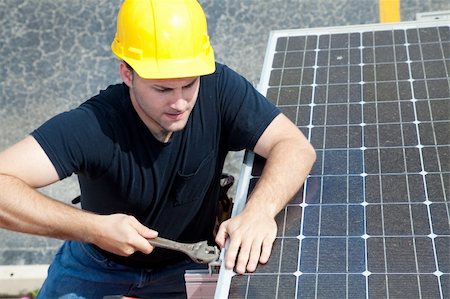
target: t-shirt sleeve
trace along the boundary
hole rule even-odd
[[[281,111],[261,94],[243,77],[224,65],[219,72],[218,87],[219,97],[221,100],[222,126],[225,130],[225,139],[228,144],[229,150],[236,151],[245,149],[252,150],[265,130],[273,120]]]
[[[59,114],[50,119],[31,133],[31,134],[41,146],[53,164],[61,180],[75,173],[84,173],[89,176],[94,177],[100,174],[104,168],[108,166],[113,154],[112,146],[110,146],[112,137],[111,131],[106,123],[102,122],[98,115],[86,107],[81,106],[70,111]]]

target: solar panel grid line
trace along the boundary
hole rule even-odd
[[[316,298],[318,294],[319,284],[319,277],[320,270],[319,266],[320,260],[320,251],[321,239],[319,236],[317,239],[317,244],[315,249],[316,253],[315,278],[315,284],[314,295]],[[320,188],[321,190],[320,195],[318,221],[318,235],[320,235],[322,222],[322,207],[321,203],[323,203],[323,191],[324,187],[322,179]],[[326,128],[327,116],[328,109],[325,106],[324,113],[325,113],[324,118],[324,128],[325,126],[323,137],[323,143],[325,145],[327,132]],[[316,86],[316,81],[317,77],[316,73],[318,68],[314,68],[313,87]],[[324,154],[322,157],[322,164],[321,162],[322,167],[321,172],[324,173],[325,161],[324,162],[325,156]],[[316,52],[316,64],[313,66],[317,66],[318,56],[318,52]],[[325,99],[328,99],[328,89],[326,89]],[[330,54],[328,51],[327,56],[328,54],[327,60],[331,59],[330,58]],[[329,74],[327,71],[326,75],[327,77],[327,82],[329,79]],[[317,47],[319,42],[319,38],[317,38]],[[301,226],[303,226],[305,222],[301,222]],[[331,38],[329,42],[331,44]],[[312,117],[311,120],[315,118]],[[298,254],[301,255],[301,252]],[[312,89],[315,90],[315,88]]]
[[[416,126],[418,147],[419,149],[420,164],[422,169],[421,174],[422,174],[425,193],[425,203],[426,203],[430,229],[430,235],[434,236],[434,229],[432,221],[432,216],[430,207],[429,200],[427,184],[425,166],[424,167],[423,148],[421,142],[419,126],[420,120],[419,122],[417,111],[417,101],[415,98],[414,89],[412,85],[411,88],[413,96],[412,100],[413,104],[415,118],[414,122]],[[436,273],[440,273],[439,267],[438,258],[436,250],[435,238],[433,237],[431,239],[434,258],[435,259]],[[441,298],[443,297],[443,292],[442,287],[441,276],[437,275],[439,291]],[[428,100],[430,98],[427,83],[425,86]],[[411,80],[413,78],[412,73],[411,66],[409,63],[409,72]],[[422,47],[419,47],[420,53],[422,60],[422,66],[423,64],[423,58]],[[435,134],[433,129],[433,137],[436,145],[437,143]],[[408,57],[408,61],[410,61],[410,55],[409,50],[407,53]],[[410,80],[411,84],[414,81]],[[434,123],[431,123],[432,128]]]
[[[350,221],[349,208],[347,205],[347,220],[346,222],[347,226],[346,231],[346,235],[350,235],[349,230],[350,232]],[[347,81],[351,83],[351,68],[349,64],[347,67],[348,68],[347,75]],[[346,296],[348,299],[349,295],[349,289],[348,287],[349,283],[348,278],[348,274],[346,276]],[[350,141],[349,139],[350,137],[349,126],[347,126],[347,144],[347,148],[349,148]],[[346,268],[345,270],[347,273],[350,271],[349,266],[349,262],[348,255],[346,255]],[[347,115],[346,119],[347,121],[347,125],[349,124],[350,117],[349,113],[350,109],[347,108]],[[350,198],[351,195],[348,193],[349,187],[349,180],[346,180],[347,188],[347,198]],[[349,240],[350,239],[346,238],[346,252],[348,252],[350,246],[349,245]],[[349,166],[347,160],[347,173],[350,173]],[[350,49],[347,49],[347,54],[349,58],[350,55]],[[347,88],[347,98],[349,98],[349,91]],[[339,55],[337,59],[341,59]],[[346,104],[347,106],[350,104]],[[326,106],[329,107],[331,106]]]
[[[448,52],[450,49],[450,43],[449,44],[449,48],[445,50],[448,50],[446,51],[445,52],[444,47],[442,43],[444,39],[440,31],[438,31],[438,33],[439,39],[441,43],[440,42],[441,52],[442,50],[444,61],[445,59],[445,53],[447,53],[449,59],[450,59],[450,54],[446,52]],[[447,79],[450,78],[450,62],[448,65],[445,63],[443,63],[443,67],[444,67]],[[450,91],[450,80],[448,80],[449,88]],[[449,40],[450,41],[450,37]],[[449,62],[448,60],[447,62]]]
[[[276,89],[278,90],[277,100],[276,105],[278,106],[280,103],[280,94],[281,88]],[[283,67],[281,70],[281,78],[283,78],[284,74],[285,70],[286,71]],[[283,60],[282,64],[283,66],[286,62],[286,55],[283,55]],[[284,51],[286,51],[288,46],[288,44],[286,43]],[[295,86],[294,84],[293,86]],[[297,106],[296,104],[295,106]],[[280,83],[281,85],[281,82]],[[297,100],[298,102],[298,99]]]
[[[278,273],[282,273],[282,268],[283,252],[284,240],[286,224],[287,210],[287,208],[284,209],[285,212],[283,222],[283,228],[282,237],[280,243],[280,260],[278,266]],[[280,275],[278,275],[277,278],[276,283],[275,298],[278,298],[278,294],[280,283]]]
[[[404,162],[404,168],[406,172],[407,166],[406,155],[405,142],[405,138],[403,132],[403,127],[400,131],[402,143],[402,147]],[[412,207],[409,203],[408,205],[409,211],[410,229],[411,229],[412,235],[416,236],[415,226],[414,226],[412,213],[413,215]],[[416,273],[420,273],[418,260],[417,251],[415,240],[415,238],[412,238],[413,242],[414,254]],[[422,297],[422,293],[419,275],[417,275],[417,281],[418,289],[420,297]],[[409,187],[409,183],[408,180],[406,185],[408,197],[408,202],[411,202],[410,197],[411,192]],[[396,78],[399,78],[398,74],[397,63],[394,64],[394,65],[396,76]],[[401,111],[400,100],[398,103],[398,107],[399,111]],[[396,54],[394,51],[394,60],[398,60],[396,58]],[[400,98],[399,91],[397,88],[398,98]],[[402,127],[403,126],[403,122],[400,118],[401,126]]]
[[[295,298],[298,298],[298,294],[299,290],[298,285],[299,287],[299,278],[301,274],[302,274],[300,269],[301,255],[301,251],[303,240],[304,240],[303,225],[300,225],[300,229],[298,237],[299,241],[299,253],[297,256],[297,261],[296,272],[294,272],[296,284],[295,291]],[[301,219],[305,219],[305,208],[306,204],[301,204],[302,209],[301,214]],[[304,191],[303,191],[302,198],[302,203],[306,203],[306,191]],[[304,190],[308,187],[308,182],[305,181],[305,183],[303,189]]]
[[[349,102],[346,106],[347,134],[347,148],[351,147],[350,146],[350,107]],[[346,235],[349,235],[351,230],[350,216],[349,208],[347,207]],[[347,70],[347,79],[350,83],[351,68],[348,63]],[[347,198],[350,198],[351,194],[349,194],[349,181],[347,178],[346,182]],[[349,260],[347,256],[346,261],[346,267],[345,269],[346,273],[350,272]],[[348,252],[351,245],[348,238],[346,238],[346,251]],[[346,278],[346,285],[349,286],[349,277],[347,273]],[[349,298],[349,289],[350,288],[346,287],[346,297]],[[350,57],[350,47],[347,50],[347,57]],[[347,88],[347,98],[351,97]],[[339,60],[343,60],[343,57],[339,56],[338,57]],[[350,39],[350,35],[347,35],[347,38]]]
[[[416,251],[417,253],[416,247],[415,240],[413,237],[413,245],[414,259],[415,269],[417,273],[419,272],[418,267],[418,263],[417,256]],[[415,235],[414,229],[414,225],[412,222],[411,213],[412,215],[411,207],[409,204],[408,209],[409,207],[407,218],[409,219],[410,225],[410,229],[412,234]],[[408,196],[408,202],[410,202],[409,196],[410,192],[409,187],[409,183],[407,180],[406,185],[406,192]],[[404,166],[406,170],[406,161],[405,150],[403,147],[403,152]],[[419,290],[419,294],[421,294],[420,285],[419,281],[418,281],[417,281]],[[404,138],[401,129],[402,140],[403,142]],[[417,276],[417,280],[420,278],[418,277]]]
[[[368,251],[367,212],[367,203],[365,193],[366,195],[366,180],[362,179],[362,194],[363,200],[362,204],[364,212],[363,219],[364,229],[364,233],[362,237],[364,241],[364,268],[365,268],[363,273],[365,281],[365,297],[369,299],[369,277],[370,273],[368,267],[369,261]],[[361,146],[360,148],[363,154],[367,148],[365,142],[365,127],[366,123],[365,118],[365,104],[364,98],[361,97],[359,103],[361,106],[361,124],[360,122],[361,130]],[[363,49],[361,45],[363,44],[362,35],[361,33],[359,36],[360,42],[359,55],[361,78],[363,81],[363,65],[362,63],[364,55],[363,54]],[[361,175],[363,178],[367,177],[366,166],[363,162]],[[360,89],[362,89],[364,85],[360,84]],[[363,92],[361,90],[360,93],[362,96]],[[364,83],[361,80],[360,83]]]
[[[429,218],[431,231],[431,235],[434,236],[434,226],[431,219],[432,214],[431,211],[431,204],[427,204],[427,210],[429,214]],[[435,239],[436,238],[432,237],[433,249],[434,249],[436,264],[436,273],[441,272],[439,269],[438,256],[437,258]],[[436,130],[433,130],[433,135],[434,140],[435,144],[438,144],[436,139],[436,135],[434,132]],[[428,106],[431,116],[431,103],[429,100],[428,105]],[[422,165],[424,165],[423,170],[425,174],[424,179],[427,174],[425,170],[425,163]],[[442,174],[440,174],[442,186],[444,186],[444,184],[442,178]],[[441,282],[440,277],[442,276],[438,275],[438,281]],[[443,188],[443,192],[445,193],[445,188]],[[425,70],[425,66],[423,64],[423,66]],[[429,198],[427,193],[427,199]],[[439,286],[443,284],[439,283]],[[433,126],[433,123],[430,124]],[[439,161],[438,159],[438,163],[439,165]],[[440,167],[440,166],[441,165],[437,166]],[[442,295],[442,290],[441,293]]]
[[[388,259],[386,247],[386,238],[385,231],[386,233],[385,222],[384,208],[383,201],[384,203],[382,183],[381,185],[380,183],[379,188],[381,208],[380,213],[381,211],[381,226],[383,234],[382,240],[383,250],[384,269],[387,273],[388,265]],[[376,147],[378,159],[378,169],[382,170],[380,148],[379,123],[378,124],[379,114],[379,110],[375,108],[375,113],[376,125],[377,129],[376,131],[377,145]],[[372,69],[375,85],[374,92],[374,96],[375,102],[378,102],[378,98],[377,77],[376,69],[374,66],[373,71]],[[390,297],[389,290],[389,280],[388,275],[385,275],[385,284],[386,294],[388,298]],[[376,53],[375,48],[372,48],[373,54],[373,60],[375,66],[377,61],[377,57]],[[374,46],[375,44],[375,34],[372,35],[373,41]],[[381,181],[381,172],[379,181]]]
[[[282,273],[282,269],[283,251],[284,240],[286,223],[287,211],[287,207],[285,207],[284,209],[283,222],[282,220],[283,226],[281,227],[283,227],[280,244],[280,259],[278,265],[278,273]],[[278,296],[278,294],[280,282],[280,276],[279,274],[276,278],[276,282],[275,295],[276,299]]]
[[[363,196],[362,200],[363,212],[363,225],[364,233],[362,237],[364,241],[364,271],[363,273],[365,281],[365,295],[367,299],[369,295],[369,277],[370,273],[367,268],[368,262],[368,247],[367,220],[366,212],[367,206],[365,195],[365,181],[363,178],[362,182]],[[361,149],[363,156],[366,149],[365,140],[365,128],[366,124],[364,116],[366,102],[365,102],[363,97],[361,97],[359,103],[361,106],[361,124],[360,122],[361,130]],[[360,94],[362,95],[363,84],[364,76],[363,63],[362,63],[364,55],[362,45],[363,45],[362,34],[360,34],[359,37],[359,61],[358,66],[360,66]],[[367,174],[365,170],[365,163],[362,163],[362,171],[361,176],[365,177]]]
[[[295,124],[299,123],[298,122],[298,113],[300,101],[300,91],[297,97],[297,104],[296,115]],[[285,66],[287,61],[286,62],[287,57],[287,53],[289,45],[290,44],[286,43],[286,55],[284,55],[284,59],[283,66]],[[304,66],[305,64],[305,56],[303,55],[301,59],[301,66]],[[302,82],[304,73],[302,71],[300,78],[300,82]],[[304,51],[306,51],[306,43],[305,41],[303,48]],[[309,131],[307,136],[309,139],[310,135],[309,137],[310,132]],[[311,117],[312,115],[312,108],[311,110]],[[289,39],[288,40],[289,42]],[[284,70],[284,67],[283,68]]]

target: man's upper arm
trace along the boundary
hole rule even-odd
[[[307,139],[297,127],[283,114],[278,114],[269,125],[259,139],[256,145],[255,144],[254,152],[263,157],[267,158],[271,150],[277,143],[281,141],[290,140],[298,142],[301,146],[310,147],[309,141]]]
[[[0,174],[5,174],[19,178],[30,186],[36,188],[42,187],[58,181],[59,177],[55,168],[50,160],[38,142],[31,136],[27,136],[27,137],[0,153]]]

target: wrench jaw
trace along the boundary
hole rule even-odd
[[[221,265],[221,260],[220,255],[217,259],[209,263],[208,264],[208,271],[210,275],[217,274],[219,274]]]
[[[194,261],[198,263],[207,264],[216,261],[219,257],[220,253],[219,249],[215,246],[209,246],[206,241],[202,241],[202,242],[195,243],[192,252],[188,254]]]
[[[209,246],[206,241],[194,243],[195,247],[195,253],[191,257],[195,262],[203,264],[208,264],[208,273],[211,275],[219,273],[221,264],[221,260],[220,258],[221,252],[217,246]]]

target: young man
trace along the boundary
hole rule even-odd
[[[254,271],[258,263],[267,263],[276,234],[275,216],[298,190],[309,172],[315,159],[314,150],[298,129],[243,78],[225,66],[215,62],[207,33],[206,18],[199,4],[194,0],[125,0],[118,15],[116,35],[111,48],[120,59],[119,70],[123,84],[110,86],[75,109],[53,117],[21,141],[0,153],[0,226],[12,230],[67,240],[52,262],[47,279],[39,294],[39,298],[96,298],[119,294],[146,298],[185,297],[184,270],[199,267],[183,254],[172,251],[153,248],[147,240],[158,236],[183,242],[214,241],[212,235],[218,200],[220,177],[227,151],[250,149],[267,159],[264,171],[243,212],[221,224],[215,242],[222,248],[229,237],[230,243],[226,255],[226,267],[233,268],[239,273]],[[82,210],[72,207],[39,193],[36,189],[53,183],[76,173],[80,182]]]

